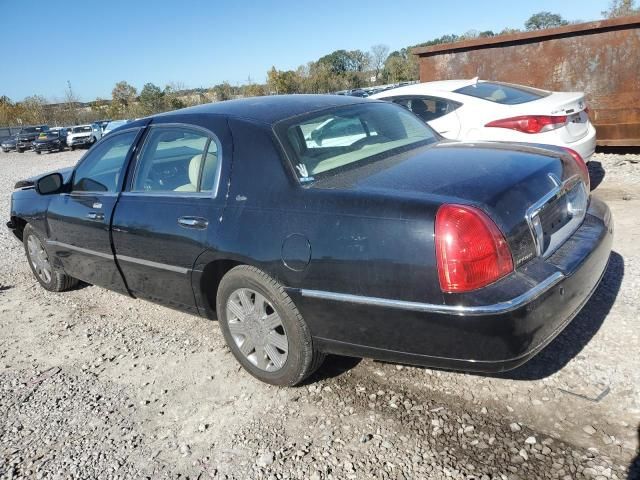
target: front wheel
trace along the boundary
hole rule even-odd
[[[317,369],[324,359],[324,354],[314,348],[309,328],[294,304],[281,285],[259,269],[243,265],[232,269],[222,279],[217,294],[217,309],[220,326],[227,344],[238,361],[250,374],[266,383],[282,386],[292,386],[300,383]]]
[[[16,149],[17,153],[23,153],[23,150],[18,148]]]
[[[41,153],[41,151],[37,150],[36,149],[36,154],[40,155]]]
[[[51,258],[45,247],[45,242],[41,235],[34,230],[28,223],[23,230],[23,241],[27,258],[31,269],[38,282],[46,289],[50,291],[59,292],[67,290],[75,286],[79,281],[55,269],[51,262]]]

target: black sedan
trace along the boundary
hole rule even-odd
[[[16,149],[17,140],[18,136],[16,133],[15,135],[5,138],[4,137],[0,143],[0,148],[1,148],[3,152],[7,153],[11,151]]]
[[[596,288],[607,266],[612,240],[612,221],[607,205],[589,195],[589,176],[583,160],[574,152],[557,148],[483,143],[475,145],[445,141],[411,113],[394,104],[342,96],[279,96],[215,103],[167,113],[129,123],[98,142],[73,168],[18,183],[13,194],[9,226],[24,244],[30,267],[43,288],[53,291],[69,289],[80,280],[219,321],[225,340],[240,363],[255,377],[275,385],[297,385],[317,368],[326,352],[430,366],[479,371],[500,371],[518,366],[539,352],[570,322]]]
[[[22,153],[26,150],[29,150],[33,148],[33,143],[40,134],[49,130],[49,127],[46,125],[42,125],[38,126],[23,127],[17,136],[16,150],[18,153]]]
[[[66,137],[67,133],[66,129],[59,129],[55,130],[50,130],[39,135],[33,143],[33,149],[37,154],[41,154],[42,152],[63,151],[67,145],[66,144]]]

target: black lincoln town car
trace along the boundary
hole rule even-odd
[[[43,287],[56,292],[71,288],[79,280],[210,318],[217,318],[229,348],[248,372],[267,383],[289,386],[300,382],[319,366],[325,353],[372,357],[384,360],[471,371],[502,371],[523,364],[549,343],[572,319],[595,290],[607,266],[612,240],[612,220],[607,205],[590,196],[588,170],[577,153],[559,148],[491,143],[466,144],[444,141],[413,114],[394,104],[352,97],[295,95],[238,100],[189,108],[127,123],[94,145],[73,168],[17,183],[8,225],[23,242],[33,274]]]

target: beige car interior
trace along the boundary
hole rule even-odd
[[[200,169],[203,156],[201,153],[192,157],[189,164],[188,171],[188,175],[190,183],[175,188],[174,191],[195,192],[197,191],[197,187]],[[202,183],[206,185],[209,182],[205,181],[215,176],[215,172],[217,165],[217,155],[214,153],[208,153],[206,156],[207,160],[205,163],[202,175],[203,181]]]

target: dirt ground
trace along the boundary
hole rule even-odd
[[[580,314],[555,341],[527,365],[501,376],[485,376],[417,368],[359,359],[331,357],[311,380],[299,388],[280,389],[259,383],[243,371],[226,348],[216,322],[194,317],[88,285],[59,295],[40,289],[26,263],[22,245],[3,227],[0,233],[0,478],[191,478],[340,479],[344,478],[439,479],[640,478],[637,453],[640,419],[640,340],[638,327],[640,299],[640,162],[640,154],[597,154],[591,165],[594,194],[608,201],[615,220],[614,250],[602,284]],[[75,163],[83,151],[50,154],[0,154],[0,216],[5,223],[13,184],[19,179]]]

